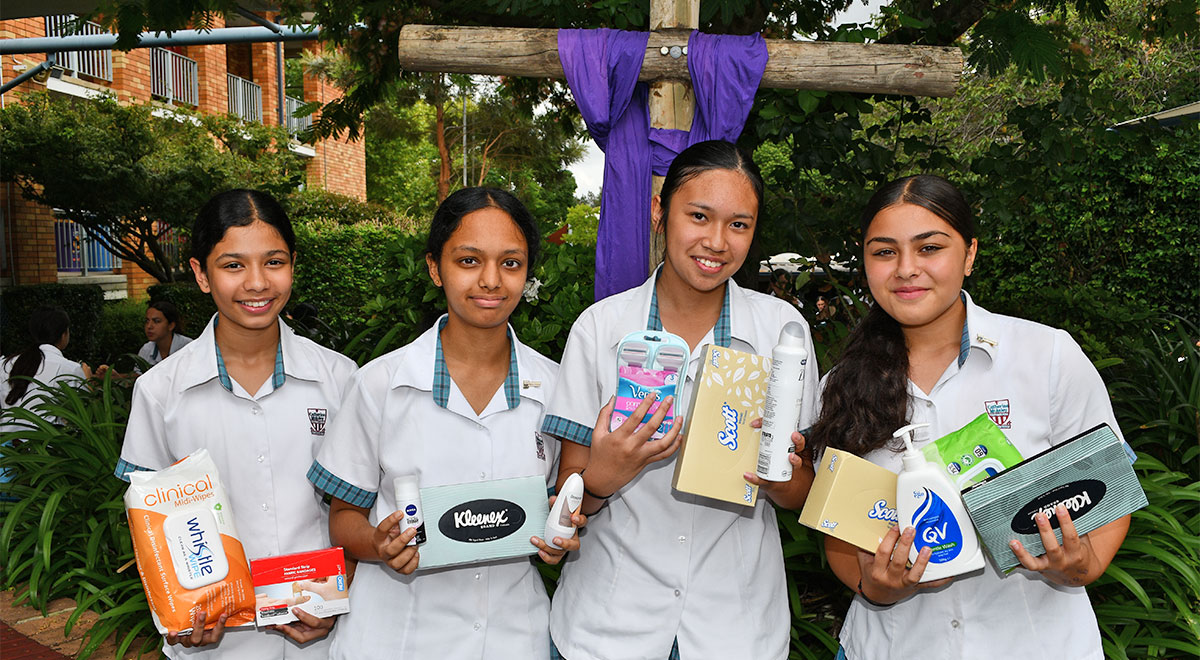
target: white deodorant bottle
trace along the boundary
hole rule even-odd
[[[778,343],[773,349],[771,368],[764,406],[764,412],[756,473],[760,478],[770,481],[787,481],[792,477],[792,467],[788,457],[796,450],[791,438],[792,431],[797,431],[801,412],[801,399],[808,356],[805,328],[801,323],[792,321],[784,325]]]
[[[581,507],[584,494],[584,483],[582,477],[577,473],[572,473],[566,480],[558,493],[547,519],[544,540],[551,548],[562,549],[552,541],[556,536],[565,539],[571,538],[575,533],[576,528],[573,524],[571,518]]]
[[[912,436],[915,429],[929,426],[925,423],[903,426],[893,434],[893,438],[903,438],[905,449],[902,459],[902,469],[897,478],[897,511],[901,529],[912,525],[916,533],[909,555],[909,562],[915,562],[921,548],[929,546],[933,552],[919,582],[926,582],[957,575],[983,568],[984,558],[976,532],[962,502],[959,489],[939,466],[928,462],[922,453],[913,447]]]
[[[417,527],[417,532],[413,539],[409,541],[407,545],[418,545],[426,541],[426,532],[420,498],[419,485],[419,478],[415,475],[407,475],[394,478],[393,484],[397,509],[404,513],[399,525],[401,533],[412,527]]]

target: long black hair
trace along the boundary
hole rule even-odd
[[[69,318],[66,312],[59,307],[41,306],[34,310],[29,319],[28,328],[33,343],[10,359],[12,366],[8,380],[10,391],[4,402],[8,406],[15,405],[26,393],[30,384],[28,379],[36,375],[44,360],[44,356],[40,346],[44,344],[57,344],[69,328]]]
[[[281,205],[269,193],[248,189],[233,189],[218,194],[209,199],[198,213],[193,227],[191,239],[191,257],[198,260],[201,270],[205,270],[208,256],[230,228],[247,226],[256,221],[261,221],[275,228],[284,240],[290,252],[296,253],[296,239],[291,223]]]
[[[909,367],[908,347],[900,324],[879,305],[875,304],[849,336],[845,350],[827,378],[821,399],[821,413],[810,433],[810,445],[817,454],[825,446],[843,449],[860,456],[889,444],[893,431],[908,423],[909,417],[907,386]],[[922,207],[944,220],[958,232],[969,246],[976,235],[975,222],[969,205],[959,190],[945,179],[932,175],[916,175],[895,180],[881,187],[874,193],[860,218],[861,234],[865,240],[869,226],[877,214],[888,207],[906,203]]]
[[[444,246],[466,215],[485,208],[495,208],[507,214],[521,231],[526,242],[527,258],[526,279],[533,278],[535,264],[540,250],[540,232],[536,222],[524,204],[511,193],[492,187],[470,187],[457,190],[446,198],[437,209],[432,219],[426,245],[426,251],[435,262],[439,262]]]
[[[750,156],[732,143],[720,140],[708,140],[691,145],[677,156],[672,162],[664,179],[662,188],[659,194],[662,213],[661,222],[665,223],[669,213],[670,201],[677,190],[688,181],[704,172],[714,170],[728,170],[738,172],[744,175],[750,183],[755,194],[758,205],[758,212],[761,213],[764,197],[764,183],[759,169]]]

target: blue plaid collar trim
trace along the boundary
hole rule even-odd
[[[960,368],[964,365],[969,353],[971,346],[969,330],[969,317],[965,315],[960,342],[960,351],[958,359],[958,367]],[[968,300],[965,292],[960,291],[960,298],[965,306],[968,306]]]
[[[216,356],[218,379],[223,388],[233,393],[233,385],[218,345],[215,339],[215,328],[219,321],[219,315],[213,318],[214,336],[214,347]],[[282,335],[283,331],[280,327],[280,337],[278,342],[274,368],[272,378],[273,389],[279,389],[284,383],[286,379],[284,368],[282,345],[283,341]]]
[[[730,282],[725,283],[725,292],[721,312],[716,324],[713,329],[715,344],[722,347],[729,348],[731,344],[731,319],[730,308],[731,286]],[[647,322],[647,330],[660,331],[664,330],[661,319],[657,298],[657,284],[662,272],[662,266],[656,272],[654,285],[652,287],[650,305]]]
[[[436,336],[436,345],[432,392],[435,403],[443,409],[447,408],[450,390],[451,378],[446,365],[440,335],[448,321],[448,316],[443,316],[439,321]],[[510,410],[516,408],[520,402],[520,390],[521,386],[516,349],[516,340],[510,327],[506,330],[510,345],[510,362],[507,376],[504,382],[504,389],[507,406]]]

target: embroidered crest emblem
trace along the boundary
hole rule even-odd
[[[1011,429],[1010,414],[1010,403],[1009,399],[1001,399],[999,400],[984,401],[985,411],[996,426],[1001,429]]]
[[[537,458],[543,461],[546,460],[544,436],[539,432],[535,432],[536,452]]]
[[[321,408],[308,408],[307,412],[310,423],[310,431],[312,435],[321,436],[325,436],[325,427],[327,419],[327,409]]]

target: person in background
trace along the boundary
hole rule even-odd
[[[157,364],[193,340],[183,335],[183,326],[176,306],[169,301],[159,300],[149,302],[145,316],[144,329],[147,340],[137,354],[152,366]]]
[[[67,359],[62,353],[70,341],[69,316],[59,307],[43,306],[36,309],[29,318],[28,327],[33,342],[20,352],[3,359],[3,380],[0,384],[0,407],[7,408],[23,406],[48,387],[60,380],[73,377],[82,380],[91,377],[91,372],[87,365]]]

